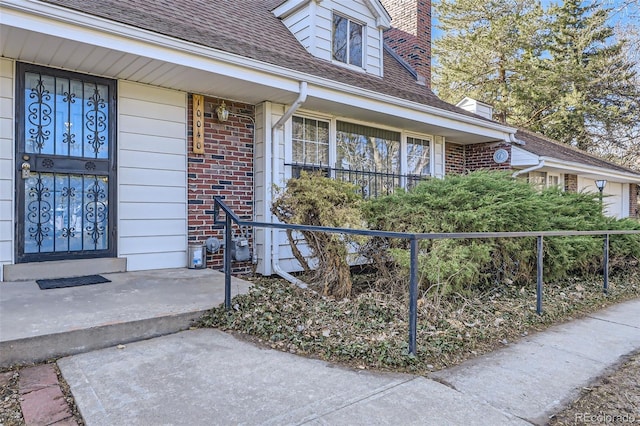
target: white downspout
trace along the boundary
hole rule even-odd
[[[509,135],[509,139],[511,143],[512,143],[520,145],[525,145],[525,143],[524,142],[517,139],[514,133],[510,133]]]
[[[271,133],[271,138],[272,150],[271,154],[272,166],[272,192],[276,190],[273,187],[279,175],[279,142],[276,137],[278,131],[285,123],[306,100],[307,96],[307,82],[301,81],[299,85],[299,94],[297,98],[281,118],[272,126]],[[279,263],[279,254],[278,229],[272,227],[271,232],[271,258],[272,270],[278,275],[301,288],[307,288],[308,285],[282,269]],[[273,200],[273,194],[271,198]]]
[[[512,175],[513,178],[516,178],[518,175],[530,172],[541,168],[544,167],[545,161],[546,160],[541,160],[538,164],[528,168],[515,172]]]

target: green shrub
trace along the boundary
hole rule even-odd
[[[444,179],[430,179],[409,190],[370,200],[363,207],[363,212],[373,229],[423,233],[578,230],[623,229],[638,229],[638,223],[634,221],[618,221],[603,217],[597,194],[563,192],[555,188],[539,191],[524,181],[513,179],[509,173],[481,171],[463,175],[448,176]],[[529,282],[535,279],[536,267],[536,238],[493,239],[475,240],[424,240],[420,241],[419,272],[421,286],[425,289],[436,287],[442,292],[464,292],[472,287]],[[603,253],[601,236],[580,236],[576,237],[548,237],[544,239],[544,279],[551,281],[562,279],[569,274],[595,272],[601,265]],[[391,262],[399,267],[398,274],[407,276],[409,264],[408,243],[405,239],[383,243],[378,240],[376,261]],[[640,237],[628,235],[611,237],[611,252],[617,263],[638,261]],[[387,250],[387,256],[380,255],[381,248]],[[388,264],[379,267],[389,268]]]

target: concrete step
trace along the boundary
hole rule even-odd
[[[210,269],[190,269],[183,268],[148,271],[102,274],[112,282],[102,284],[46,290],[40,290],[35,281],[0,283],[0,368],[43,361],[165,335],[188,329],[205,311],[224,302],[224,274]],[[248,281],[232,278],[232,295],[247,292],[250,286]]]
[[[126,272],[126,258],[96,258],[94,259],[88,259],[36,262],[7,265],[3,265],[3,281],[9,282],[22,281],[32,281],[40,279],[50,279],[109,273]]]

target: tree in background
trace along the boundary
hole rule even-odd
[[[442,0],[437,4],[440,26],[445,35],[434,43],[434,56],[438,57],[435,65],[434,86],[442,99],[455,103],[467,96],[493,105],[496,121],[510,122],[519,107],[519,97],[524,98],[533,95],[528,88],[538,79],[537,66],[543,45],[544,33],[541,21],[543,15],[540,3],[526,0],[497,0],[483,3],[475,0]]]
[[[516,0],[494,0],[489,2],[442,0],[436,6],[443,37],[435,41],[434,52],[438,57],[434,70],[434,88],[443,99],[455,104],[466,95],[495,106],[496,120],[536,131],[559,141],[593,151],[602,146],[626,151],[637,142],[639,100],[640,94],[634,64],[628,55],[627,39],[614,37],[614,29],[608,23],[610,11],[597,2],[584,6],[580,0],[567,0],[561,5],[552,5],[545,11],[540,4]]]
[[[603,8],[598,2],[583,7],[581,0],[566,0],[562,6],[552,6],[549,12],[552,17],[549,50],[550,58],[543,62],[548,84],[557,91],[554,104],[543,112],[530,128],[556,140],[587,150],[596,146],[599,139],[617,129],[626,127],[638,121],[638,90],[634,83],[633,65],[625,55],[625,39],[612,43],[614,30],[607,22],[610,10]]]
[[[640,118],[637,111],[634,118],[632,114],[631,122],[624,126],[616,126],[609,129],[602,129],[597,134],[597,142],[593,151],[606,158],[628,167],[640,169]],[[633,79],[635,87],[640,87],[640,24],[640,0],[607,0],[606,5],[611,7],[616,23],[614,30],[617,39],[625,39],[629,41],[623,46],[624,55],[631,63],[635,64],[636,73]]]

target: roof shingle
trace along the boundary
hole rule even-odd
[[[388,52],[384,51],[384,78],[352,70],[315,57],[307,51],[271,11],[280,4],[282,0],[183,0],[179,2],[164,0],[42,0],[43,2],[83,12],[92,15],[186,41],[312,75],[329,79],[364,89],[453,112],[468,116],[479,117],[440,99],[425,86],[417,83],[414,76]]]
[[[578,163],[596,167],[611,169],[619,172],[630,173],[640,176],[639,172],[633,170],[603,159],[579,149],[553,140],[539,134],[528,131],[520,128],[516,134],[516,138],[526,143],[521,148],[538,156],[552,158],[563,161]]]

